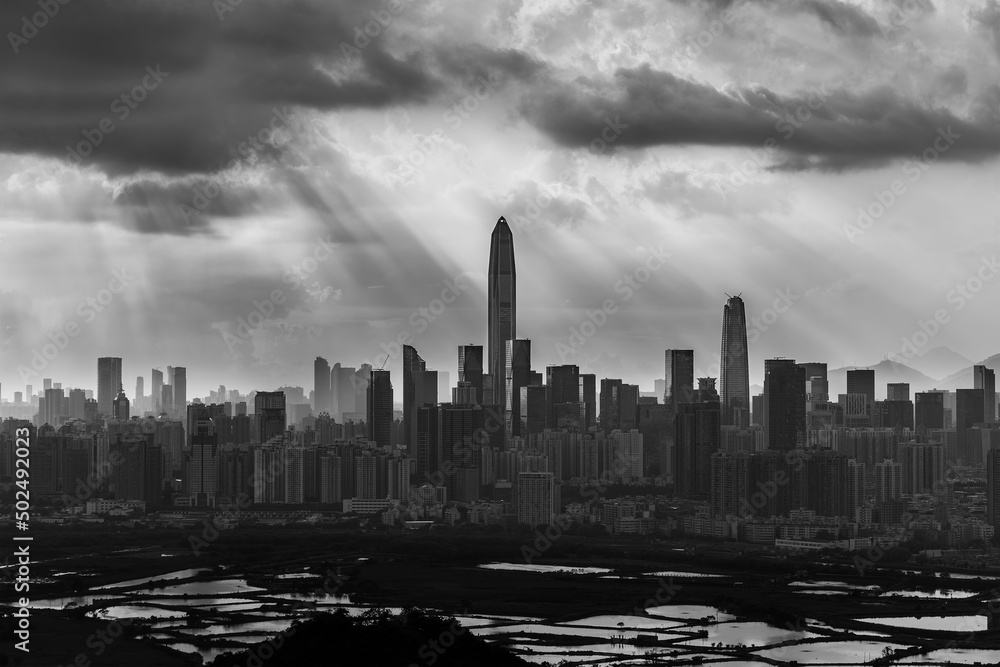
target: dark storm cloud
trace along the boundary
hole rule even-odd
[[[200,233],[211,234],[212,230],[209,221],[210,217],[238,217],[260,208],[260,195],[251,187],[233,187],[208,178],[198,178],[187,182],[175,182],[164,184],[147,180],[138,180],[125,185],[113,200],[131,221],[134,231],[145,233],[156,233],[186,235]]]
[[[996,126],[979,116],[977,121],[964,120],[945,109],[921,107],[885,87],[858,94],[843,90],[785,95],[760,87],[734,89],[728,93],[645,66],[634,69],[621,69],[608,79],[578,79],[571,84],[551,81],[520,102],[522,116],[564,146],[600,148],[606,141],[608,148],[690,144],[740,146],[761,149],[769,140],[786,159],[784,167],[796,169],[844,169],[882,164],[895,159],[914,157],[932,147],[944,132],[951,141],[943,151],[940,145],[936,159],[955,161],[980,161],[1000,154],[1000,135]]]
[[[709,16],[716,17],[725,11],[743,5],[760,7],[779,14],[810,14],[835,32],[845,36],[871,37],[882,32],[877,21],[861,8],[838,0],[693,0],[673,0],[678,4],[700,6]]]
[[[487,78],[494,74],[502,80],[511,79],[529,81],[545,69],[545,65],[524,52],[511,49],[499,50],[492,50],[479,45],[459,45],[449,49],[440,49],[437,58],[443,73],[449,75],[470,87],[478,85],[480,78]]]
[[[366,108],[425,102],[450,84],[431,71],[437,66],[421,53],[390,53],[394,30],[403,34],[406,14],[421,11],[417,5],[401,4],[384,28],[372,23],[372,13],[386,8],[366,3],[329,3],[292,0],[272,3],[242,3],[220,17],[211,3],[72,3],[64,6],[26,42],[8,43],[0,75],[2,124],[0,150],[62,157],[83,165],[94,164],[114,176],[147,169],[173,175],[214,172],[247,153],[240,143],[273,125],[275,115],[295,106],[319,109]],[[493,66],[519,76],[532,71],[534,64],[515,53],[477,49],[472,55],[485,59],[481,69]],[[0,24],[19,31],[23,17],[38,11],[36,2],[6,2],[0,5]],[[463,56],[448,54],[444,46],[438,52],[450,68]],[[71,156],[66,147],[83,143],[81,159]],[[466,53],[465,69],[471,74],[478,72]],[[135,89],[142,101],[126,97]],[[366,26],[376,37],[364,36]],[[153,79],[149,71],[162,72]]]

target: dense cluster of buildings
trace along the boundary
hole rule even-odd
[[[457,346],[457,383],[427,365],[414,346],[403,343],[401,375],[365,364],[355,368],[315,358],[312,392],[293,386],[244,394],[224,388],[188,402],[185,367],[152,370],[150,394],[139,377],[131,402],[123,390],[121,358],[98,358],[97,390],[68,389],[47,379],[37,395],[31,386],[4,404],[0,443],[0,483],[9,487],[13,475],[13,430],[27,423],[32,430],[32,491],[67,512],[181,508],[219,510],[250,502],[258,506],[319,504],[339,511],[379,516],[383,524],[434,521],[536,526],[560,519],[604,526],[610,533],[672,532],[805,548],[899,542],[919,532],[931,541],[956,546],[993,539],[1000,520],[1000,434],[994,371],[976,365],[973,388],[911,393],[908,384],[888,383],[885,400],[877,400],[874,369],[847,370],[846,393],[831,397],[826,364],[777,358],[765,360],[763,392],[750,395],[745,305],[740,296],[729,297],[723,311],[720,378],[695,378],[693,350],[666,349],[663,379],[652,396],[617,378],[598,378],[566,363],[533,370],[531,340],[516,337],[516,278],[512,232],[502,217],[493,232],[489,254],[488,343]],[[609,485],[663,486],[661,498],[605,496]],[[402,410],[394,409],[394,380],[402,385]]]

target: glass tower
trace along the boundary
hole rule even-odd
[[[720,394],[723,424],[744,428],[749,425],[750,417],[749,374],[746,320],[744,301],[738,295],[730,298],[724,307],[720,363]]]
[[[516,329],[516,277],[512,233],[505,219],[501,217],[497,222],[491,237],[488,280],[488,372],[491,376],[493,384],[493,397],[505,396],[506,348],[507,341],[515,339]]]

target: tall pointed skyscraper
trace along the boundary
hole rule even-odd
[[[722,413],[722,424],[747,428],[750,422],[749,370],[746,319],[744,303],[738,295],[729,298],[724,308],[721,349],[720,374],[720,398]]]
[[[494,397],[506,396],[506,342],[516,338],[516,276],[512,233],[504,217],[500,217],[492,233],[490,252],[488,282],[488,371],[492,379]]]

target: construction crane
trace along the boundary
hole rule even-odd
[[[389,357],[392,355],[387,354],[387,356],[380,367],[379,370],[383,370],[384,368],[385,362],[386,364],[389,359]]]

